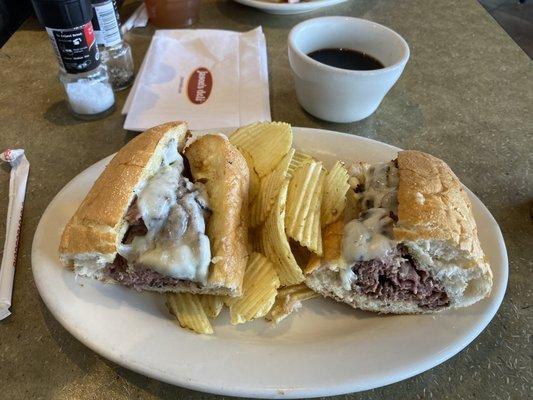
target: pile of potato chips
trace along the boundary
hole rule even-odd
[[[349,188],[348,174],[342,162],[337,162],[329,173],[320,162],[292,147],[292,130],[290,124],[279,122],[253,124],[239,129],[230,136],[230,142],[239,149],[247,161],[250,172],[249,217],[251,241],[255,248],[249,259],[243,282],[243,295],[239,298],[225,298],[221,296],[198,295],[187,293],[167,294],[167,307],[175,315],[181,326],[199,333],[212,334],[213,330],[209,320],[217,317],[224,304],[229,308],[231,323],[235,325],[263,317],[277,324],[300,306],[302,301],[318,296],[303,283],[305,279],[303,269],[310,258],[322,256],[322,229],[338,220],[342,215],[345,205],[345,195]]]

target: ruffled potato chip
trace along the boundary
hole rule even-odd
[[[249,154],[253,168],[257,173],[260,178],[273,171],[278,164],[289,151],[292,145],[292,129],[289,124],[281,122],[263,122],[249,125],[241,128],[234,132],[230,137],[230,142],[237,146],[240,150]]]
[[[294,149],[290,149],[286,156],[281,160],[273,171],[260,179],[260,186],[258,195],[252,203],[250,207],[250,227],[257,227],[265,221],[272,207],[287,176],[287,172],[289,165],[294,153]]]
[[[301,268],[298,265],[292,253],[285,231],[285,205],[287,198],[288,181],[286,179],[283,184],[275,204],[260,231],[260,245],[261,251],[273,264],[276,269],[279,278],[282,285],[291,285],[303,282],[304,278]]]
[[[222,309],[224,304],[223,300],[223,296],[213,295],[201,295],[201,303],[205,313],[208,317],[213,319],[217,317],[220,313]]]
[[[293,312],[296,311],[302,307],[302,301],[320,296],[304,284],[298,284],[300,285],[289,286],[278,290],[275,302],[270,311],[265,318],[277,324],[280,322]]]
[[[307,163],[314,161],[314,160],[311,156],[306,154],[296,150],[291,160],[289,165],[288,172],[289,177],[292,177],[295,171],[301,166]]]
[[[245,159],[249,170],[249,204],[253,204],[258,195],[260,187],[260,179],[257,173],[254,168],[252,159],[249,153],[242,149],[239,150]]]
[[[169,310],[177,319],[181,327],[189,329],[197,333],[206,334],[213,334],[213,329],[205,312],[200,299],[200,295],[189,293],[166,293],[166,303]]]
[[[343,212],[346,204],[346,194],[350,187],[348,182],[349,176],[346,169],[341,161],[337,161],[330,171],[327,174],[325,179],[321,209],[321,226],[324,227],[334,222],[339,219]]]
[[[232,325],[243,323],[266,315],[269,311],[274,303],[277,293],[277,288],[281,285],[273,265],[266,257],[258,253],[253,253],[250,258],[244,277],[243,284],[243,295],[230,303],[230,316]]]
[[[312,161],[303,165],[295,171],[289,183],[286,208],[287,209],[285,219],[287,236],[293,239],[316,254],[321,255],[322,251],[321,228],[320,219],[321,211],[322,195],[325,173],[320,162]]]

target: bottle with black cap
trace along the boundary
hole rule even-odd
[[[123,39],[120,29],[120,18],[115,0],[91,0],[93,11],[93,17],[92,22],[95,33],[96,40],[101,54],[102,61],[107,67],[111,83],[114,90],[121,90],[127,88],[133,83],[134,73],[134,68],[131,48],[127,42]]]
[[[100,63],[100,56],[91,21],[93,11],[89,0],[32,0],[38,19],[45,27],[55,52],[60,68],[59,78],[65,89],[71,110],[75,116],[84,119],[96,119],[109,114],[114,108],[115,98],[109,79],[107,69]]]

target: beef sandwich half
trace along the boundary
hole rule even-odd
[[[308,266],[306,284],[317,292],[360,309],[385,313],[430,313],[452,308],[468,306],[489,295],[492,285],[492,273],[480,245],[470,202],[461,183],[444,162],[430,155],[416,151],[401,151],[394,161],[373,165],[359,163],[349,167],[350,183],[344,216],[323,230],[324,256],[320,259],[311,260]]]
[[[79,275],[121,284],[141,290],[164,292],[187,292],[241,296],[243,276],[248,256],[247,216],[249,173],[246,162],[240,153],[227,139],[218,134],[201,136],[186,146],[190,140],[186,123],[173,122],[155,127],[135,137],[117,153],[95,183],[63,231],[59,249],[61,263],[72,268]]]

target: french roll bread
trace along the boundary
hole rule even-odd
[[[164,292],[185,292],[241,296],[243,276],[247,260],[247,215],[249,175],[246,163],[237,149],[221,135],[205,135],[191,141],[185,122],[172,122],[152,128],[134,138],[117,153],[95,183],[64,229],[59,246],[60,260],[63,265],[73,268],[76,274],[121,284],[141,290]]]
[[[470,202],[460,181],[443,161],[419,151],[400,151],[396,160],[378,165],[355,164],[349,171],[351,175],[351,186],[344,218],[323,229],[324,257],[312,259],[307,266],[306,284],[315,291],[356,308],[383,313],[429,313],[471,305],[489,295],[492,285],[492,273],[480,244]]]

